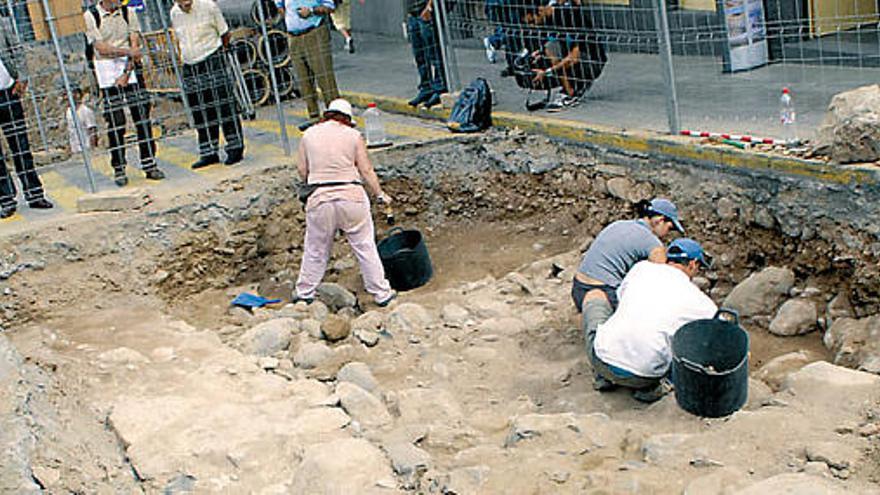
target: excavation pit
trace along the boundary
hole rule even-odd
[[[279,305],[250,313],[228,306],[234,295],[246,291],[289,298],[301,254],[304,214],[295,198],[292,166],[272,165],[171,204],[155,204],[136,214],[100,216],[4,240],[2,332],[19,360],[12,359],[26,398],[17,415],[22,448],[0,471],[3,489],[16,477],[51,490],[100,491],[290,492],[390,493],[400,491],[475,493],[629,493],[640,486],[656,493],[677,493],[724,464],[724,486],[744,486],[785,475],[855,493],[877,480],[876,436],[858,434],[878,418],[878,377],[811,362],[840,360],[839,348],[828,350],[821,341],[830,321],[844,315],[840,298],[848,298],[851,317],[862,318],[877,313],[876,258],[880,244],[870,226],[870,191],[689,164],[672,164],[578,147],[524,134],[502,133],[391,149],[375,155],[376,168],[394,201],[394,220],[425,233],[436,274],[426,286],[404,293],[392,308],[378,310],[364,293],[354,258],[342,239],[336,242],[326,279],[356,294],[359,308],[338,310],[351,328],[348,336],[330,341],[326,305]],[[717,262],[698,282],[719,304],[748,276],[773,266],[790,269],[794,282],[772,309],[743,319],[752,341],[750,403],[727,420],[703,421],[679,410],[671,396],[649,407],[636,403],[623,391],[603,394],[593,391],[578,321],[568,294],[571,277],[587,241],[610,221],[630,217],[634,200],[663,195],[679,203],[689,235],[703,242]],[[780,338],[767,332],[780,306],[793,299],[811,302],[817,309],[815,326],[805,335]],[[823,386],[834,373],[846,376],[846,387]],[[830,464],[814,460],[830,444],[836,457]],[[389,226],[382,211],[375,218],[380,237]],[[769,370],[763,365],[784,354],[785,363]]]

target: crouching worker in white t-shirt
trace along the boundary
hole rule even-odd
[[[709,266],[702,248],[695,240],[681,238],[670,243],[666,251],[667,261],[664,265],[643,260],[632,267],[618,287],[619,305],[615,313],[604,323],[598,326],[593,342],[587,342],[594,371],[613,384],[633,389],[633,398],[645,402],[654,402],[670,391],[671,387],[665,380],[672,360],[671,340],[678,328],[694,320],[712,318],[717,312],[716,304],[691,281],[701,267]]]

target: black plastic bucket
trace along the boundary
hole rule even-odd
[[[386,277],[394,289],[402,291],[413,289],[425,284],[432,278],[433,270],[429,254],[422,234],[417,230],[406,230],[396,227],[389,231],[387,237],[379,242],[378,247],[379,255],[385,271]]]
[[[697,320],[684,325],[676,331],[672,343],[673,354],[672,375],[677,403],[685,410],[696,415],[706,417],[721,417],[731,414],[739,409],[746,403],[748,396],[748,370],[749,334],[739,325],[738,316],[734,311],[720,309],[713,319]],[[733,321],[722,319],[721,314],[733,315]]]

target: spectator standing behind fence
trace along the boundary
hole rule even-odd
[[[78,87],[74,87],[72,91],[76,106],[76,115],[82,130],[85,141],[86,149],[92,149],[98,147],[98,129],[94,111],[88,105],[84,96],[82,89]],[[68,108],[66,112],[66,121],[68,130],[69,144],[71,153],[79,153],[83,150],[75,127],[73,109]]]
[[[106,123],[115,183],[121,187],[127,185],[125,146],[124,136],[126,128],[125,105],[129,110],[137,132],[141,167],[148,180],[163,180],[165,175],[157,166],[155,158],[156,146],[152,133],[152,124],[150,120],[150,96],[137,77],[136,68],[142,57],[140,46],[140,29],[136,12],[128,7],[122,7],[120,0],[102,0],[84,13],[87,42],[93,46],[95,74],[102,97],[103,115]]]
[[[418,95],[408,102],[414,107],[420,104],[430,107],[440,103],[440,95],[447,92],[447,85],[438,40],[437,29],[433,13],[433,0],[405,0],[405,6],[407,13],[407,30],[419,76]]]
[[[344,46],[346,51],[351,54],[355,53],[355,47],[353,37],[351,31],[351,0],[335,0],[335,7],[331,16],[335,27],[343,36],[344,40]],[[365,0],[359,0],[362,6]]]
[[[317,186],[306,202],[306,229],[301,267],[295,290],[295,299],[311,302],[323,277],[337,231],[341,230],[346,236],[353,251],[359,262],[365,287],[379,306],[386,306],[396,295],[386,278],[374,238],[374,228],[367,191],[371,192],[382,202],[389,204],[391,200],[382,190],[375,172],[367,154],[366,144],[362,135],[353,128],[351,104],[345,100],[337,99],[330,103],[321,123],[305,132],[299,146],[298,174],[304,183]]]
[[[198,136],[200,157],[192,166],[193,170],[219,163],[219,135],[221,126],[226,142],[226,156],[225,165],[232,165],[243,160],[244,146],[242,128],[233,91],[233,83],[227,71],[223,48],[229,44],[229,28],[219,7],[211,0],[177,0],[170,12],[172,26],[178,39],[183,61],[184,88],[189,108],[192,113]]]
[[[276,4],[285,20],[286,27],[291,36],[290,44],[292,61],[296,69],[301,93],[308,107],[309,121],[299,126],[302,131],[319,121],[320,111],[315,83],[321,88],[322,98],[326,106],[339,96],[334,71],[330,43],[329,16],[334,10],[335,5],[333,0],[278,0]]]
[[[7,21],[0,25],[3,29],[3,33],[0,37],[0,126],[12,156],[13,164],[24,194],[24,198],[31,208],[42,209],[51,209],[54,205],[45,198],[41,182],[35,170],[28,139],[28,132],[23,108],[19,98],[25,93],[27,85],[25,81],[26,67],[21,46],[15,46],[8,37],[11,29]],[[15,185],[5,163],[5,155],[0,149],[0,218],[8,218],[14,214],[17,206]]]

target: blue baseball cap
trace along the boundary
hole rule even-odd
[[[707,260],[707,255],[699,243],[693,239],[687,238],[680,238],[671,242],[668,247],[666,252],[668,260],[687,263],[692,260],[696,260],[704,267],[709,267],[710,263]]]
[[[683,234],[686,233],[679,219],[678,211],[676,205],[667,199],[663,198],[655,198],[650,203],[649,211],[655,214],[661,215],[671,221],[677,231]]]

